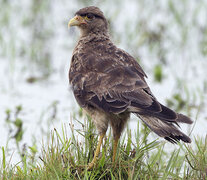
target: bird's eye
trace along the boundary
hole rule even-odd
[[[92,20],[94,17],[94,15],[90,13],[88,14],[84,17],[88,20]]]

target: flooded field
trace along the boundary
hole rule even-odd
[[[206,0],[196,1],[160,1],[154,4],[144,0],[138,1],[113,1],[108,0],[103,3],[96,1],[58,1],[23,0],[21,4],[17,1],[0,0],[1,4],[0,19],[1,28],[0,35],[0,147],[5,147],[8,156],[12,158],[12,162],[17,162],[19,158],[18,153],[29,147],[35,147],[40,151],[42,143],[46,140],[54,128],[61,131],[62,126],[68,126],[71,119],[78,116],[79,108],[71,92],[68,80],[68,72],[72,51],[78,39],[78,30],[74,28],[68,30],[67,25],[68,21],[78,9],[88,5],[96,5],[102,9],[109,21],[111,29],[111,36],[116,45],[126,50],[138,60],[148,76],[147,80],[155,96],[164,104],[191,117],[196,122],[190,127],[182,127],[185,132],[191,133],[191,137],[199,136],[204,138],[207,134],[207,10],[207,4]],[[133,117],[128,127],[135,129],[138,120]]]

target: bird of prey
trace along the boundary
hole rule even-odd
[[[76,12],[75,17],[69,21],[68,26],[77,26],[80,30],[80,38],[73,52],[71,62],[69,73],[69,80],[75,97],[78,103],[86,112],[91,118],[97,129],[100,136],[98,144],[92,161],[88,166],[89,169],[93,167],[99,154],[101,145],[109,124],[111,125],[113,132],[114,144],[112,161],[115,162],[118,141],[125,126],[130,117],[130,113],[137,115],[150,129],[158,135],[173,143],[175,143],[181,140],[187,143],[192,142],[189,137],[179,130],[179,126],[178,123],[184,123],[191,124],[192,120],[185,115],[177,113],[158,102],[156,98],[152,93],[145,79],[147,76],[136,60],[129,54],[123,50],[116,47],[110,39],[107,21],[102,11],[98,7],[90,6],[81,9]]]

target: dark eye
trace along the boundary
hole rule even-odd
[[[91,20],[92,19],[94,18],[94,15],[90,13],[86,15],[86,18]]]

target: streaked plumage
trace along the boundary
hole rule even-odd
[[[69,78],[73,91],[75,97],[78,103],[92,118],[100,134],[105,134],[109,123],[112,126],[114,138],[118,140],[129,117],[130,113],[134,113],[153,131],[160,136],[173,143],[175,143],[180,140],[188,143],[192,142],[189,137],[179,130],[177,123],[184,123],[191,124],[192,120],[184,115],[179,114],[159,103],[152,93],[144,78],[147,77],[143,70],[134,58],[126,52],[116,47],[110,39],[108,31],[108,24],[102,12],[97,7],[91,6],[79,10],[76,14],[76,20],[70,21],[69,25],[74,25],[78,26],[81,31],[81,36],[73,52],[69,74]],[[92,17],[91,19],[86,16]]]

